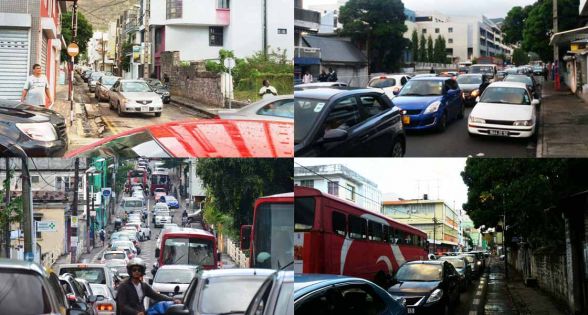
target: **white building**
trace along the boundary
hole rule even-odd
[[[201,179],[197,176],[196,172],[198,164],[198,159],[189,159],[189,164],[188,185],[187,190],[190,200],[191,208],[196,209],[200,209],[200,203],[205,200],[206,194],[206,190]]]
[[[164,51],[179,51],[182,60],[196,60],[217,59],[220,49],[233,50],[236,56],[241,58],[249,56],[268,47],[268,52],[279,49],[286,52],[289,59],[293,58],[294,8],[293,0],[257,0],[245,1],[211,0],[188,1],[176,0],[151,0],[150,22],[152,47],[155,60],[155,71],[157,72],[159,54]]]
[[[294,181],[295,185],[315,188],[323,192],[328,193],[353,202],[363,208],[374,212],[381,213],[382,201],[382,192],[378,189],[377,184],[343,165],[337,164],[325,165],[301,167],[294,167]]]
[[[92,66],[94,70],[101,71],[108,71],[112,73],[114,61],[110,56],[114,53],[109,52],[111,40],[110,41],[111,36],[110,32],[96,31],[90,39],[87,46],[87,52],[88,64]]]

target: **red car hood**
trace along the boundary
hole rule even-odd
[[[175,157],[293,157],[293,136],[294,124],[285,122],[242,120],[205,119],[193,119],[185,121],[174,122],[137,128],[108,137],[94,143],[69,152],[64,157],[74,157],[97,148],[113,140],[147,131],[168,153]]]

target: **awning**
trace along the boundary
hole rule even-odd
[[[584,39],[588,39],[588,26],[579,28],[553,34],[550,40],[550,45],[557,45],[559,46],[563,44],[568,44],[574,41]]]

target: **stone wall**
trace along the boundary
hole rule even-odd
[[[161,54],[161,74],[167,74],[170,79],[170,91],[172,99],[176,96],[183,97],[205,105],[222,108],[224,103],[219,74],[206,71],[204,62],[190,62],[189,65],[182,65],[179,51],[166,51]]]

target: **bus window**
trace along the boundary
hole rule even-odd
[[[351,238],[360,239],[364,239],[367,237],[366,232],[366,220],[356,216],[350,215],[349,216],[349,235]]]
[[[368,239],[369,239],[373,241],[382,241],[382,224],[376,222],[370,221],[368,221]]]
[[[390,227],[386,225],[384,225],[383,228],[383,241],[387,243],[391,243],[390,237],[391,239],[390,232]]]
[[[293,222],[292,218],[295,211],[292,203],[278,203],[266,202],[259,205],[256,211],[256,215],[253,242],[253,247],[255,251],[255,261],[254,266],[257,268],[262,268],[279,269],[289,264],[293,261],[294,249]],[[309,226],[312,227],[312,220]]]
[[[315,202],[314,198],[310,197],[296,197],[295,200],[295,231],[308,231],[312,229],[314,222],[315,206]]]
[[[332,214],[332,224],[333,232],[338,235],[342,236],[346,236],[346,219],[344,214],[337,211],[333,211]]]
[[[214,250],[214,246],[213,241],[210,240],[181,237],[183,238],[170,238],[165,240],[163,252],[163,260],[164,264],[176,264],[197,265],[201,266],[206,265],[215,265]]]

